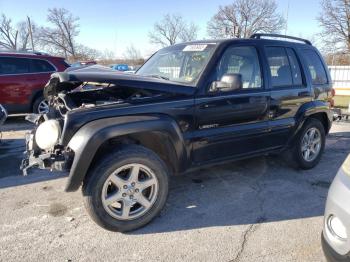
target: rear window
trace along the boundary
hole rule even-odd
[[[70,64],[65,60],[62,60],[61,62],[63,65],[64,66],[68,68],[69,66],[70,68]]]
[[[54,67],[48,62],[44,60],[36,59],[31,59],[32,66],[31,71],[32,72],[51,72],[56,71]]]
[[[0,75],[17,74],[29,73],[30,71],[30,61],[29,59],[25,59],[8,57],[0,57]]]
[[[326,72],[322,62],[319,56],[314,50],[306,49],[301,51],[305,59],[307,66],[308,69],[312,79],[312,84],[317,85],[328,84],[328,81]]]

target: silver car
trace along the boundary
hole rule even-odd
[[[328,261],[350,261],[350,155],[349,155],[339,170],[329,190],[326,205],[324,220],[324,226],[322,236],[322,244],[323,250]]]
[[[8,115],[7,116],[7,112],[5,108],[0,104],[0,127],[3,123],[4,124],[5,121]]]

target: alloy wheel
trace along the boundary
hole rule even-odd
[[[39,104],[37,110],[39,114],[45,114],[49,112],[49,106],[47,101],[46,100],[42,100]]]
[[[108,177],[103,186],[102,193],[102,203],[105,210],[113,217],[120,220],[133,220],[145,214],[153,205],[156,200],[158,194],[159,184],[157,178],[152,170],[144,165],[135,163],[122,166],[116,170]]]
[[[308,162],[311,162],[316,159],[320,152],[322,144],[320,131],[317,128],[313,127],[306,131],[302,139],[301,148],[302,155],[304,160]]]

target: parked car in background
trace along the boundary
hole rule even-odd
[[[3,125],[7,118],[7,112],[5,108],[0,104],[0,126]]]
[[[92,65],[96,65],[98,63],[95,61],[79,61],[74,63],[73,63],[69,66],[74,67],[83,67]]]
[[[350,154],[342,165],[332,183],[328,193],[324,218],[324,224],[322,236],[322,245],[324,253],[328,261],[350,261]]]
[[[138,66],[129,66],[129,70],[127,71],[124,72],[126,73],[135,74],[137,71],[141,66],[137,65]]]
[[[43,89],[50,77],[52,73],[65,70],[69,65],[65,62],[64,58],[52,56],[43,53],[4,52],[0,52],[0,102],[8,112],[9,114],[16,113],[27,113],[31,112],[38,113],[44,113],[48,110],[48,106],[43,96]]]
[[[124,72],[129,70],[129,66],[126,64],[113,64],[115,65],[111,65],[110,67],[115,70]]]
[[[82,186],[86,209],[96,223],[109,230],[126,232],[144,226],[159,214],[167,200],[169,177],[212,165],[234,160],[272,153],[285,155],[291,166],[309,170],[318,164],[324,151],[326,137],[332,125],[332,114],[330,110],[330,100],[332,96],[331,78],[320,53],[308,40],[280,35],[267,35],[257,34],[248,39],[209,40],[184,43],[167,47],[157,52],[134,74],[124,74],[103,70],[95,70],[91,67],[69,72],[54,73],[45,89],[46,98],[50,101],[50,113],[33,120],[38,125],[26,138],[27,151],[22,167],[25,173],[29,167],[70,171],[65,190],[69,192],[78,190]],[[76,89],[87,84],[97,85],[101,88],[81,91]],[[289,39],[293,41],[283,41],[274,39]]]

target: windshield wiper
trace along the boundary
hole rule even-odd
[[[171,79],[169,78],[164,76],[152,74],[153,75],[146,75],[146,77],[151,77],[160,79],[169,80]]]

